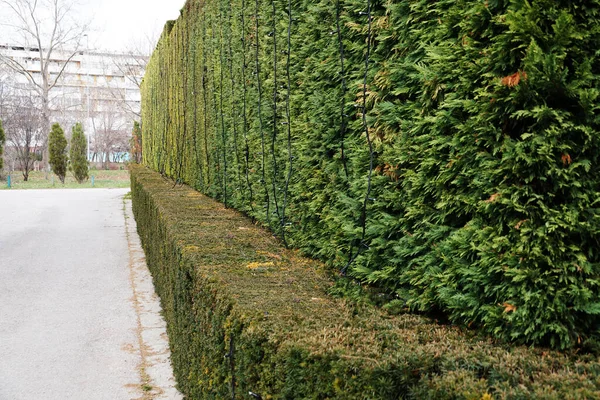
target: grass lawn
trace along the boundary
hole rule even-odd
[[[20,189],[34,189],[93,188],[126,188],[130,187],[129,170],[90,170],[89,173],[90,178],[85,182],[81,184],[77,183],[70,171],[65,179],[65,184],[62,184],[56,175],[40,171],[34,171],[30,173],[28,182],[23,181],[23,175],[18,171],[11,173],[11,190]],[[8,190],[6,178],[0,182],[0,190]],[[94,177],[94,183],[92,187],[92,177]]]

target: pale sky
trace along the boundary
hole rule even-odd
[[[82,41],[83,46],[91,49],[116,51],[137,50],[147,51],[151,50],[162,31],[166,21],[178,18],[180,9],[184,6],[186,0],[59,0],[65,3],[76,3],[76,10],[69,15],[79,23],[89,22],[87,32],[88,36]],[[22,44],[22,39],[18,39],[15,33],[11,31],[10,24],[16,24],[14,14],[9,5],[32,0],[8,0],[8,4],[0,2],[0,23],[2,30],[0,37],[0,44]],[[48,4],[49,0],[41,0],[40,4]]]
[[[147,45],[147,38],[158,39],[167,20],[178,19],[179,11],[183,6],[186,0],[91,0],[88,6],[82,7],[81,11],[88,19],[93,21],[93,26],[89,34],[89,47],[111,50],[123,50],[132,46]]]

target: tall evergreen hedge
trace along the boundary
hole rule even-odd
[[[600,223],[599,214],[600,162],[599,110],[600,44],[600,1],[494,0],[431,1],[418,0],[188,0],[178,21],[168,23],[149,64],[143,86],[143,162],[165,175],[184,182],[268,225],[285,243],[320,258],[357,279],[380,286],[390,297],[390,306],[422,311],[441,310],[455,323],[476,327],[502,339],[567,348],[590,340],[598,334],[600,322]]]

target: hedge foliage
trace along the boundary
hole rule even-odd
[[[183,393],[190,399],[247,399],[250,391],[265,399],[388,399],[411,398],[434,399],[600,399],[600,363],[595,356],[495,344],[456,327],[434,323],[421,316],[408,314],[392,316],[380,309],[366,305],[358,306],[326,295],[331,283],[322,264],[285,249],[268,231],[256,226],[251,220],[186,186],[178,185],[141,165],[131,165],[133,207],[141,239],[166,318],[176,378]]]
[[[569,349],[598,335],[600,322],[600,168],[599,114],[600,40],[600,1],[498,0],[254,0],[188,0],[179,19],[168,24],[148,66],[143,86],[143,158],[148,166],[248,214],[273,230],[285,243],[321,259],[361,281],[380,286],[390,297],[390,308],[406,305],[417,311],[441,310],[455,323],[475,327],[502,339]]]

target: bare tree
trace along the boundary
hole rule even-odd
[[[124,154],[128,152],[128,145],[130,134],[129,130],[130,120],[126,114],[120,113],[118,109],[119,105],[116,101],[105,101],[102,106],[102,110],[94,112],[91,116],[93,130],[92,134],[93,140],[91,147],[93,148],[92,161],[100,162],[103,169],[108,169],[110,162],[118,162],[123,161],[119,158]]]
[[[4,110],[4,114],[3,118],[7,144],[6,149],[9,157],[17,164],[18,168],[22,173],[25,181],[29,179],[29,173],[34,169],[35,163],[41,159],[43,138],[42,132],[44,124],[40,111],[39,104],[39,100],[32,91],[25,89],[17,90],[13,88],[11,92],[11,101]]]
[[[107,76],[111,72],[117,73],[124,78],[124,84],[115,87],[108,85],[112,97],[116,101],[121,112],[129,114],[131,118],[131,123],[141,120],[141,111],[139,101],[130,97],[131,93],[134,92],[139,94],[144,73],[151,54],[156,44],[158,36],[154,33],[150,35],[146,35],[144,39],[135,41],[129,44],[124,52],[117,57],[113,56],[107,57],[104,63],[104,71]]]
[[[108,85],[110,95],[117,103],[118,107],[122,113],[130,115],[132,124],[134,120],[140,121],[141,117],[141,111],[138,102],[131,98],[131,92],[139,94],[142,80],[149,56],[130,51],[121,57],[110,57],[104,71],[111,69],[118,72],[124,79],[126,84],[119,87],[113,87]]]
[[[6,113],[8,105],[11,100],[11,93],[14,86],[13,78],[11,72],[13,71],[8,71],[4,66],[0,64],[0,119],[4,119]]]
[[[0,54],[0,61],[17,73],[25,77],[35,89],[40,99],[43,137],[43,148],[47,148],[47,137],[50,126],[50,92],[59,82],[70,60],[79,52],[87,25],[77,21],[75,12],[76,0],[0,0],[0,5],[11,12],[11,22],[3,24],[12,29],[19,38],[22,46],[29,49],[37,54],[36,60],[39,64],[39,74],[32,73],[28,67],[22,63],[7,55]],[[58,52],[66,52],[66,57],[52,57]]]

